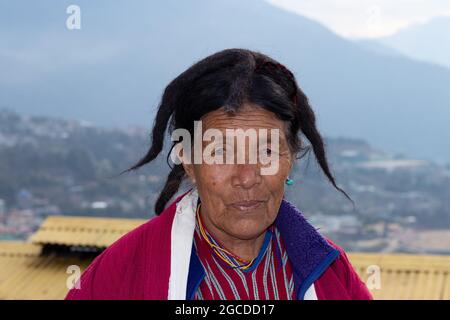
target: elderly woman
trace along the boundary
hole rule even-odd
[[[299,210],[283,198],[285,189],[294,183],[288,176],[298,155],[304,149],[300,133],[309,140],[319,165],[333,186],[351,200],[345,192],[338,187],[327,163],[324,144],[316,126],[314,114],[305,95],[298,86],[293,74],[283,65],[263,54],[243,49],[229,49],[214,54],[196,63],[171,82],[165,90],[156,117],[152,133],[152,144],[146,155],[130,170],[134,170],[154,160],[162,150],[167,127],[170,134],[178,130],[189,133],[192,141],[183,141],[184,148],[172,148],[181,144],[174,140],[171,151],[177,150],[179,162],[173,166],[155,206],[157,216],[119,239],[95,259],[82,275],[79,283],[67,295],[66,299],[249,299],[253,300],[282,299],[371,299],[371,295],[352,267],[344,251],[329,240],[320,235],[306,220]],[[273,131],[279,134],[257,141],[258,160],[250,162],[251,152],[230,144],[229,140],[249,138],[238,134],[230,138],[229,132],[238,132],[254,131],[261,132]],[[200,120],[202,134],[213,128],[216,139],[194,140]],[[167,205],[185,179],[192,184],[191,188]],[[274,164],[262,161],[263,156],[276,163],[275,169],[268,173],[261,170]],[[192,161],[195,149],[205,152],[199,161]],[[225,157],[230,161],[206,161],[205,154],[216,158]],[[233,151],[244,156],[244,161],[236,161]],[[225,143],[219,139],[217,133],[222,133],[227,139]],[[190,151],[186,142],[195,142]]]

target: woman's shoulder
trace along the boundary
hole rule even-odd
[[[336,259],[325,272],[319,280],[318,284],[319,286],[318,294],[322,295],[322,299],[341,299],[364,300],[371,300],[372,296],[368,289],[355,270],[351,263],[345,250],[330,239],[326,238],[327,242],[334,248],[339,251],[339,255]]]
[[[164,276],[164,270],[170,269],[170,241],[171,227],[175,210],[177,199],[160,215],[154,217],[122,236],[97,256],[82,274],[77,286],[67,294],[66,299],[129,299],[132,292],[143,291],[144,279],[151,281],[146,274]],[[142,286],[141,290],[136,289]]]
[[[148,249],[155,246],[159,246],[161,242],[166,242],[171,239],[167,237],[170,233],[173,216],[174,208],[171,206],[164,211],[161,215],[152,217],[147,221],[122,236],[114,242],[95,259],[104,260],[105,256],[113,256],[116,262],[120,262],[122,258],[126,258],[132,256],[136,258],[136,254],[144,252],[149,253]]]

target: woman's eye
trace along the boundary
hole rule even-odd
[[[271,155],[272,154],[272,150],[269,148],[264,148],[263,151],[264,155]]]
[[[214,149],[214,154],[217,155],[223,155],[224,153],[224,149],[221,147]]]
[[[265,156],[272,156],[276,155],[276,151],[270,148],[266,148],[262,149],[262,154]]]

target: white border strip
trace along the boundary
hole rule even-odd
[[[186,294],[190,260],[193,241],[193,237],[195,228],[195,214],[198,197],[198,193],[196,188],[193,188],[190,192],[183,197],[177,204],[171,231],[170,273],[169,281],[168,300],[186,300]]]
[[[316,294],[314,282],[307,290],[305,293],[304,300],[318,300],[318,298]]]

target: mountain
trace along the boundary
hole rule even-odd
[[[430,62],[450,68],[450,16],[440,16],[422,24],[416,25],[406,28],[391,36],[377,39],[375,42],[397,51],[405,55],[418,60]]]
[[[440,138],[450,135],[450,127],[446,124],[450,116],[450,70],[400,56],[375,53],[358,44],[338,36],[317,22],[273,6],[261,0],[119,1],[76,1],[81,9],[81,30],[68,30],[65,25],[67,17],[66,8],[73,2],[44,0],[37,3],[18,0],[0,2],[0,76],[0,107],[7,107],[27,114],[48,115],[86,120],[101,126],[123,126],[129,124],[151,126],[154,113],[163,89],[167,83],[195,61],[218,50],[231,47],[244,47],[261,51],[278,59],[294,71],[300,85],[308,95],[318,115],[318,123],[323,133],[332,137],[347,136],[365,139],[375,146],[415,157],[450,162],[450,149],[442,148]]]
[[[375,41],[371,39],[356,39],[355,41],[359,46],[377,54],[389,56],[404,56],[404,54],[392,48],[387,45],[382,44],[381,42]]]
[[[128,168],[145,154],[145,145],[149,143],[147,131],[139,128],[117,129],[108,129],[97,127],[78,121],[44,117],[25,117],[9,110],[0,110],[0,193],[0,197],[10,209],[30,209],[38,216],[56,214],[107,216],[149,217],[153,215],[153,203],[163,184],[168,168],[164,154],[153,163],[140,171],[119,175],[122,171]],[[0,221],[4,217],[0,210]]]

